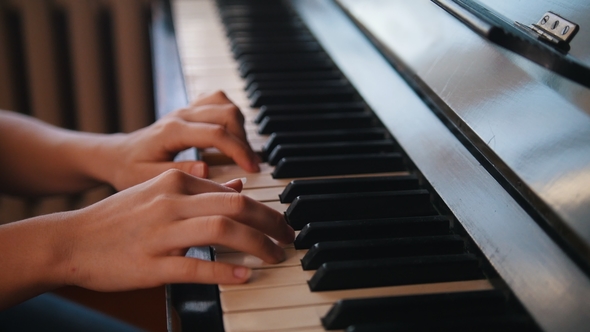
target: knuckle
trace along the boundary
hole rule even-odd
[[[253,239],[253,245],[254,245],[259,248],[265,249],[265,251],[269,251],[271,244],[267,237],[263,234],[259,232],[256,232]]]
[[[182,277],[185,280],[199,280],[200,275],[199,271],[201,270],[199,268],[195,268],[195,262],[189,260],[185,260],[180,266],[178,270],[178,272]]]
[[[211,133],[210,133],[215,139],[219,139],[225,137],[227,134],[226,129],[222,126],[217,125],[213,125],[210,130],[211,130]]]
[[[170,118],[181,117],[186,114],[190,112],[191,110],[190,108],[182,107],[184,108],[180,108],[170,113],[166,116],[166,118]]]
[[[248,198],[245,196],[240,194],[234,193],[225,193],[224,196],[223,200],[224,206],[226,206],[232,210],[238,212],[240,212],[244,210],[248,207]]]
[[[226,236],[233,231],[233,224],[229,218],[222,216],[211,216],[209,224],[209,232],[212,237],[216,239],[222,238]]]
[[[182,191],[186,183],[187,178],[189,175],[183,171],[179,169],[168,169],[161,174],[158,178],[158,181],[161,186],[167,190],[165,191],[177,192]]]
[[[183,121],[180,118],[176,117],[166,117],[168,118],[164,118],[158,122],[158,134],[163,135],[169,135],[170,133],[174,133],[178,131],[183,125]]]
[[[161,193],[155,196],[151,204],[155,209],[153,211],[157,211],[164,215],[170,216],[171,215],[175,215],[177,210],[175,206],[176,198],[175,196],[169,193]]]
[[[239,123],[243,123],[244,121],[244,117],[242,113],[239,108],[235,105],[234,104],[230,104],[226,106],[226,112],[228,113],[226,118],[231,119],[236,119]]]
[[[230,116],[233,118],[239,118],[243,117],[243,116],[240,110],[236,105],[232,104],[226,104],[224,107],[225,111],[229,114],[226,114]]]
[[[184,180],[186,176],[186,173],[178,169],[167,169],[162,175],[165,181],[169,182],[174,183],[180,182]]]
[[[214,98],[221,99],[227,99],[226,95],[223,91],[219,90],[218,90],[214,92],[213,91],[212,95]]]

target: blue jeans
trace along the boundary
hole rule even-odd
[[[77,331],[92,332],[112,331],[119,332],[140,332],[141,330],[131,325],[101,313],[55,295],[51,294],[44,294],[0,312],[0,332],[24,331],[71,332]]]

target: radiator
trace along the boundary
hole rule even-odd
[[[129,132],[145,126],[153,121],[153,95],[148,28],[149,20],[149,0],[0,0],[0,109],[6,109],[30,115],[57,126],[89,132]],[[41,214],[78,208],[94,202],[112,193],[112,188],[103,187],[75,197],[55,197],[40,199],[21,199],[5,196],[0,197],[0,224]]]

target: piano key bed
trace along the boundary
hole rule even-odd
[[[244,285],[172,285],[168,288],[169,330],[238,331],[452,331],[535,331],[539,329],[429,184],[414,167],[401,148],[289,6],[280,1],[194,0],[176,0],[172,5],[184,76],[190,99],[213,89],[223,89],[244,113],[249,142],[264,158],[260,173],[250,174],[233,165],[211,166],[210,179],[219,182],[246,177],[243,193],[285,214],[287,221],[298,233],[295,243],[285,248],[288,258],[278,265],[269,265],[254,257],[225,248],[212,248],[214,260],[246,265],[254,269],[252,280]],[[213,148],[202,152],[203,160],[223,160]],[[188,254],[207,258],[209,251],[194,247]]]

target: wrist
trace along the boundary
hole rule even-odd
[[[71,164],[75,166],[79,174],[87,179],[96,183],[105,183],[113,185],[117,170],[120,168],[120,146],[119,142],[123,139],[124,134],[97,134],[83,133],[77,137],[73,137],[67,147],[71,160]]]
[[[0,273],[0,309],[13,305],[42,293],[58,288],[65,285],[65,274],[71,252],[68,248],[68,239],[64,237],[64,221],[68,213],[57,213],[20,221],[0,226],[0,248],[3,253],[0,258],[0,265],[6,273]]]

